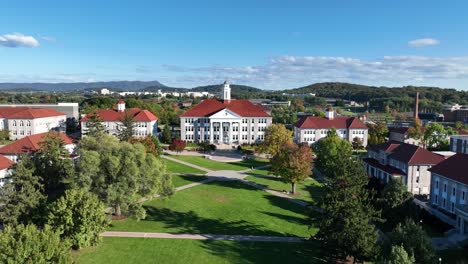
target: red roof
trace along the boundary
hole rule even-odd
[[[442,176],[459,182],[468,185],[468,154],[458,153],[443,161],[428,170],[432,172]]]
[[[10,168],[14,163],[14,162],[7,158],[2,155],[0,155],[0,170],[2,170]]]
[[[265,110],[262,106],[251,103],[249,100],[227,100],[223,101],[212,99],[206,99],[201,102],[188,111],[181,115],[181,117],[208,117],[221,110],[226,109],[235,113],[243,117],[271,117]]]
[[[36,151],[40,149],[40,144],[42,141],[44,136],[50,132],[41,133],[24,137],[24,138],[17,140],[7,145],[0,148],[0,154],[22,154],[31,153]],[[62,133],[56,132],[51,132],[52,133],[58,133],[61,137],[62,140],[65,145],[73,144],[73,139],[67,135]]]
[[[374,146],[370,149],[376,151],[380,150],[391,154],[387,157],[412,165],[420,164],[431,165],[437,164],[445,159],[443,156],[439,155],[418,146],[410,144],[393,141],[383,143]]]
[[[116,122],[117,121],[121,121],[124,117],[125,113],[129,113],[133,116],[135,121],[146,122],[157,121],[158,119],[154,114],[147,110],[142,110],[139,108],[129,108],[131,109],[126,109],[125,112],[121,112],[111,109],[101,109],[96,111],[96,112],[98,116],[101,120],[109,122],[110,121]],[[93,114],[91,113],[82,118],[81,121],[88,121],[89,119]]]
[[[56,110],[47,108],[37,108],[17,107],[1,107],[0,110],[0,118],[15,119],[29,119],[49,117],[56,116],[65,116],[65,114]]]
[[[311,116],[307,116],[301,118],[297,123],[296,121],[295,127],[306,129],[327,129],[331,128],[342,129],[367,129],[367,126],[361,122],[358,118],[354,117],[344,117],[346,116],[334,117],[333,119],[329,119],[324,117]]]
[[[401,170],[396,168],[389,165],[384,165],[380,163],[376,160],[372,158],[364,158],[363,161],[372,166],[392,175],[405,175],[405,173]]]

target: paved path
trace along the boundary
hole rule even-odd
[[[190,167],[195,168],[199,170],[205,171],[208,172],[213,172],[213,171],[200,166],[196,165],[183,161],[164,155],[161,155],[162,158],[173,161],[178,163],[183,164]]]
[[[268,236],[259,236],[237,235],[224,235],[202,234],[181,234],[159,233],[132,232],[109,232],[111,231],[101,233],[100,236],[107,237],[125,237],[148,238],[155,238],[178,239],[203,240],[219,240],[242,241],[248,241],[271,242],[304,242],[308,240],[300,237],[290,237]]]

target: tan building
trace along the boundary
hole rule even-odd
[[[15,140],[23,138],[27,136],[38,134],[50,131],[52,130],[65,132],[66,126],[66,115],[63,113],[53,109],[41,108],[15,107],[0,107],[0,130],[9,130],[11,140]]]
[[[456,219],[456,226],[461,234],[468,234],[468,182],[468,154],[459,153],[441,162],[429,170],[432,174],[431,203],[440,210],[450,215],[455,215]]]
[[[444,157],[417,146],[409,144],[393,141],[391,141],[373,146],[368,149],[368,157],[364,159],[366,170],[369,176],[378,178],[385,183],[389,183],[390,177],[397,178],[401,178],[402,182],[407,186],[408,192],[415,194],[422,194],[427,195],[430,193],[431,181],[431,176],[429,169],[433,166],[444,160]]]

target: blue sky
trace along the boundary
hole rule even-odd
[[[0,1],[0,82],[57,82],[131,80],[158,80],[166,85],[182,87],[219,83],[227,79],[231,82],[269,89],[291,88],[324,81],[339,81],[375,85],[399,86],[404,85],[428,85],[464,89],[468,88],[468,1],[359,1],[343,0],[313,1],[309,0],[269,1],[137,1],[47,1]]]

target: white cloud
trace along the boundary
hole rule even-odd
[[[408,42],[408,46],[413,47],[417,47],[432,46],[440,44],[440,41],[436,39],[430,38],[421,38],[423,39],[419,39],[413,40]]]
[[[40,44],[35,38],[31,36],[27,36],[20,33],[15,33],[11,34],[8,34],[0,35],[0,45],[2,46],[15,48],[16,47],[36,47],[40,45]]]
[[[446,58],[411,56],[387,56],[373,60],[364,60],[356,58],[338,57],[315,57],[281,56],[272,58],[269,62],[264,65],[236,67],[217,65],[193,68],[174,65],[162,65],[165,70],[176,74],[176,83],[190,86],[190,85],[220,82],[226,78],[234,83],[255,85],[268,89],[277,89],[305,85],[316,82],[333,81],[363,83],[378,85],[408,85],[416,82],[420,85],[432,85],[441,81],[455,81],[468,80],[468,57],[452,57]]]
[[[50,42],[55,42],[57,41],[54,37],[44,36],[39,37],[43,40]]]

